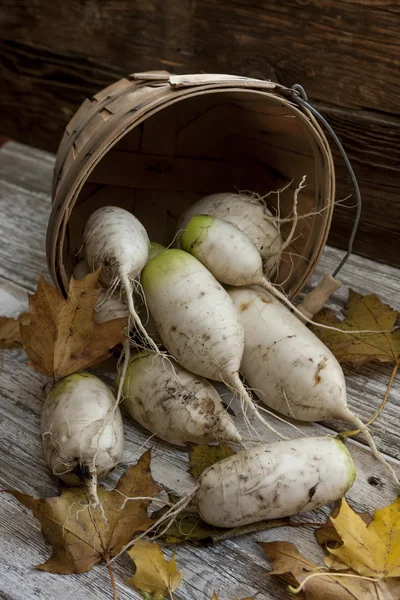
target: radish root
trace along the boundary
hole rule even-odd
[[[282,439],[287,440],[288,438],[279,432],[263,418],[242,382],[240,378],[238,373],[233,373],[229,379],[225,376],[223,381],[233,394],[238,395],[241,403],[246,407],[248,407],[256,418],[272,433],[276,435]],[[246,417],[244,410],[243,413]]]
[[[371,434],[367,426],[362,422],[360,418],[356,415],[349,409],[346,412],[348,420],[356,425],[357,427],[365,437],[373,455],[380,463],[390,474],[395,484],[398,491],[400,492],[400,482],[393,468],[385,459],[379,451]],[[340,417],[345,416],[341,414]]]
[[[121,282],[125,290],[127,301],[128,308],[130,316],[136,328],[141,339],[145,343],[145,347],[149,346],[154,352],[158,354],[162,354],[159,348],[148,334],[143,325],[135,309],[133,301],[133,285],[131,281],[127,275],[123,274],[121,277]]]

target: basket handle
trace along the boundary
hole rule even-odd
[[[150,71],[134,73],[129,78],[138,81],[145,81],[159,83],[168,83],[172,88],[176,89],[188,87],[194,87],[206,85],[221,84],[231,85],[236,83],[244,87],[254,87],[271,90],[285,87],[273,82],[233,75],[219,74],[199,74],[177,75],[172,75],[167,71],[161,70],[159,71]]]
[[[273,82],[233,75],[219,74],[190,74],[188,75],[171,75],[169,78],[169,83],[172,88],[194,87],[198,86],[214,84],[225,84],[230,85],[237,83],[245,87],[257,87],[259,88],[273,90],[280,86]]]

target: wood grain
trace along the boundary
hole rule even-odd
[[[26,0],[0,0],[0,78],[4,83],[0,100],[2,114],[1,133],[30,144],[54,151],[60,142],[65,126],[83,100],[129,72],[160,68],[178,72],[218,71],[272,79],[288,85],[300,82],[337,130],[354,164],[364,201],[363,217],[355,245],[356,253],[395,265],[400,266],[400,256],[396,248],[400,231],[399,206],[400,140],[397,95],[399,91],[398,67],[400,59],[398,31],[400,23],[400,14],[397,3],[386,0],[362,2],[355,0],[345,3],[338,0],[266,2],[229,1],[222,4],[211,0],[200,3],[172,0],[168,2],[91,2],[84,5],[75,0],[66,4],[59,0],[50,5],[42,0],[33,5]],[[354,214],[349,209],[337,209],[329,242],[341,248],[346,247]],[[336,154],[338,177],[338,200],[353,193],[347,174]]]
[[[0,238],[8,242],[1,245],[0,313],[15,314],[26,307],[26,291],[35,289],[39,270],[46,272],[44,238],[50,206],[49,186],[54,156],[16,143],[9,143],[0,150],[0,206],[9,210],[7,218],[0,221]],[[307,557],[322,565],[322,556],[310,528],[282,528],[225,542],[213,548],[202,549],[177,547],[177,566],[185,572],[181,586],[174,595],[175,600],[210,600],[215,589],[222,600],[257,595],[257,600],[290,600],[285,585],[277,579],[264,577],[268,564],[255,541],[285,540],[295,542]],[[23,351],[4,352],[0,383],[0,486],[17,488],[37,496],[49,496],[57,493],[57,484],[44,463],[39,437],[40,411],[49,380],[29,369]],[[107,600],[112,595],[106,567],[98,564],[90,573],[62,577],[33,570],[33,566],[43,562],[51,551],[44,541],[37,520],[13,498],[3,492],[0,496],[0,531],[2,542],[0,565],[0,596],[7,600],[52,600],[60,598],[79,600]],[[185,453],[157,440],[148,441],[148,434],[125,419],[125,450],[121,467],[107,479],[107,486],[113,486],[125,466],[135,462],[145,447],[153,447],[152,469],[155,479],[171,490],[181,493],[191,488],[194,482],[187,472],[188,462]],[[340,274],[344,285],[329,302],[335,310],[340,310],[346,297],[348,284],[364,294],[376,290],[383,300],[399,307],[400,289],[399,270],[354,255]],[[351,506],[363,511],[386,505],[393,500],[395,493],[380,465],[373,459],[361,436],[358,441],[350,441],[349,446],[357,466],[357,481],[348,496]],[[389,367],[371,365],[347,374],[349,402],[364,419],[374,411],[383,395],[390,371]],[[376,423],[375,429],[378,446],[391,456],[394,467],[400,470],[399,416],[400,384],[397,378],[387,407]],[[133,570],[124,556],[114,565],[119,596],[127,600],[139,600],[140,596],[125,584]],[[331,272],[342,256],[342,251],[327,247],[310,284],[315,284],[327,272]],[[299,427],[310,436],[344,429],[344,424],[333,422],[321,424],[303,424]],[[326,507],[304,516],[304,520],[323,521],[327,513]],[[287,435],[295,438],[296,434],[289,426],[274,421],[274,425]],[[367,481],[372,475],[382,479],[382,486],[372,486]],[[242,419],[237,417],[237,424],[241,432],[246,433]],[[101,376],[111,383],[114,374],[105,373]],[[260,435],[266,440],[273,440],[265,430]]]
[[[233,0],[192,2],[188,0],[157,0],[128,2],[121,0],[82,3],[76,0],[66,3],[59,0],[49,3],[42,0],[33,4],[27,0],[1,0],[3,14],[0,38],[38,48],[48,48],[57,52],[95,58],[99,61],[127,70],[171,69],[181,72],[219,72],[277,78],[284,84],[302,83],[314,100],[326,101],[340,106],[369,108],[390,113],[398,113],[399,80],[397,71],[400,45],[398,33],[400,9],[397,3],[383,0],[349,1],[334,0],[298,1]],[[371,66],[379,64],[379,72]]]

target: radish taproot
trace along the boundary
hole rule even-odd
[[[97,488],[97,481],[107,476],[120,460],[123,452],[124,436],[121,414],[111,389],[93,374],[78,373],[66,377],[58,382],[47,396],[43,408],[41,420],[41,433],[44,456],[53,473],[69,485],[76,486],[85,485],[90,504],[98,505]]]
[[[98,300],[96,304],[95,313],[93,319],[95,323],[100,324],[113,319],[129,316],[128,308],[121,298],[120,293],[116,292],[110,295],[104,290],[100,288]],[[85,260],[81,260],[75,267],[73,273],[73,277],[76,279],[82,279],[87,276],[90,272],[86,264]]]
[[[248,235],[258,249],[262,258],[264,272],[267,277],[274,273],[279,263],[282,249],[282,239],[277,222],[262,202],[246,194],[240,193],[217,193],[205,197],[196,202],[185,211],[179,220],[177,229],[178,235],[177,239],[179,247],[182,248],[181,241],[181,233],[187,226],[192,217],[197,214],[204,214],[214,216],[233,224],[239,229]]]
[[[145,229],[138,219],[131,213],[117,206],[107,206],[98,209],[90,216],[85,226],[83,237],[83,250],[86,262],[90,270],[95,271],[101,267],[100,281],[112,291],[121,286],[125,293],[130,316],[142,339],[154,352],[159,353],[158,347],[147,333],[136,311],[133,300],[133,293],[138,284],[137,279],[148,259],[150,252],[150,242]]]
[[[195,258],[182,250],[170,249],[161,253],[147,263],[142,272],[141,280],[149,310],[154,319],[164,345],[181,366],[199,376],[223,382],[240,398],[243,410],[246,405],[267,428],[278,434],[261,416],[239,377],[239,370],[244,348],[244,334],[239,313],[227,293],[208,270]]]
[[[124,397],[122,405],[135,420],[158,437],[173,444],[184,445],[188,442],[203,444],[222,442],[241,443],[241,438],[229,414],[225,411],[218,393],[209,382],[190,373],[174,362],[172,363],[149,351],[144,351],[133,356],[130,362],[124,384]],[[119,386],[118,378],[115,385]]]
[[[295,439],[260,445],[240,452],[205,469],[199,477],[195,486],[170,508],[147,530],[135,538],[121,550],[121,554],[140,539],[152,531],[157,530],[157,537],[164,535],[177,517],[190,503],[194,503],[202,519],[208,524],[223,528],[235,528],[265,520],[287,517],[303,513],[334,502],[345,495],[352,486],[356,477],[356,469],[349,451],[340,439],[329,436],[318,436]]]
[[[286,416],[303,421],[318,421],[330,418],[342,419],[352,423],[363,432],[374,455],[389,471],[398,486],[398,481],[394,471],[378,452],[374,441],[367,427],[347,405],[346,383],[343,371],[337,360],[327,347],[292,313],[270,293],[255,287],[230,288],[227,290],[236,307],[240,312],[245,334],[245,347],[241,364],[241,371],[250,387],[265,405]]]

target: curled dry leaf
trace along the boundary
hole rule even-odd
[[[331,521],[342,542],[340,546],[333,548],[328,547],[328,551],[338,560],[361,575],[381,579],[396,577],[400,577],[400,498],[396,498],[392,504],[382,509],[375,511],[373,521],[368,525],[350,508],[345,499],[342,499],[339,514],[335,517],[331,517]],[[399,583],[399,598],[400,596],[400,581]]]
[[[174,553],[170,561],[166,559],[158,543],[139,541],[127,552],[135,565],[136,569],[135,575],[128,580],[128,584],[144,593],[145,600],[164,600],[165,597],[172,598],[172,593],[179,587],[183,574],[178,571]]]
[[[376,361],[384,363],[396,363],[400,358],[400,330],[396,330],[391,333],[344,333],[320,328],[313,326],[313,330],[318,336],[329,348],[341,364],[359,366],[368,362]],[[385,331],[393,329],[399,317],[399,313],[388,305],[384,304],[375,294],[364,296],[350,289],[345,311],[345,320],[340,321],[331,309],[324,309],[317,314],[314,320],[327,325],[332,325],[339,329],[350,330],[370,330]]]
[[[28,313],[22,313],[17,319],[6,317],[0,317],[0,349],[17,349],[22,348],[22,342],[20,332],[20,322],[29,322],[29,318]]]
[[[41,374],[51,377],[63,377],[89,367],[102,361],[110,355],[110,350],[126,338],[127,318],[119,318],[99,324],[93,322],[95,307],[100,291],[97,285],[99,270],[80,280],[71,279],[67,300],[41,276],[35,293],[29,296],[30,316],[30,323],[20,325],[21,336],[24,348],[31,361],[30,365]]]
[[[89,509],[88,500],[83,490],[79,488],[63,488],[59,497],[37,499],[15,490],[6,490],[30,510],[40,522],[43,534],[53,549],[51,557],[43,564],[35,568],[48,572],[65,574],[86,572],[102,560],[108,561],[112,557],[118,554],[121,550],[132,538],[135,533],[144,531],[154,522],[146,515],[150,500],[125,500],[132,497],[154,497],[161,489],[153,480],[150,469],[151,454],[148,450],[139,460],[136,465],[128,467],[113,490],[108,491],[98,485],[98,496],[102,508]]]
[[[267,574],[278,576],[290,584],[289,591],[295,586],[303,583],[302,591],[306,600],[396,600],[399,596],[399,585],[397,581],[386,582],[377,580],[373,581],[359,576],[356,572],[349,570],[342,572],[325,572],[319,567],[304,557],[297,549],[295,545],[288,542],[279,542],[263,543],[259,543],[272,564],[273,569]]]
[[[189,450],[189,456],[190,466],[189,471],[192,476],[196,479],[200,476],[203,471],[210,466],[235,454],[235,452],[228,444],[221,444],[216,446],[212,445],[204,445],[188,444]]]

